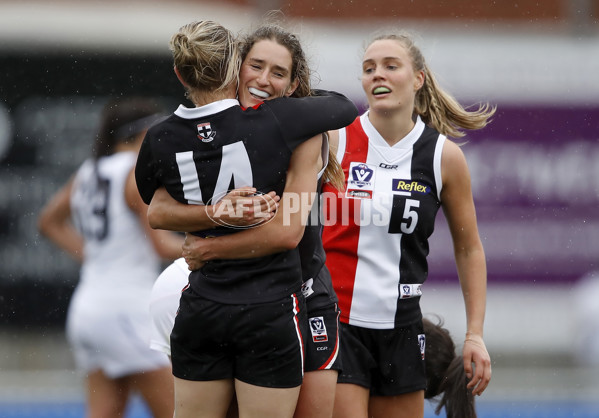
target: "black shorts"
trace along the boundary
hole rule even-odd
[[[206,299],[196,294],[190,287],[182,293],[179,309],[171,335],[171,348],[173,375],[184,380],[203,381],[234,378],[252,385],[276,388],[287,388],[299,386],[302,382],[304,354],[302,330],[305,334],[306,315],[305,302],[303,296],[295,294],[275,302],[255,304],[223,304]]]
[[[305,340],[306,351],[305,372],[320,370],[341,370],[340,342],[339,331],[339,316],[340,312],[336,304],[316,310],[308,312],[308,330]]]
[[[422,320],[414,324],[405,327],[392,329],[369,329],[341,323],[341,351],[343,358],[343,369],[338,378],[338,383],[347,383],[356,384],[370,389],[370,394],[374,396],[394,396],[426,389],[425,362],[424,358],[425,342]]]

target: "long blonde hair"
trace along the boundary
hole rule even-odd
[[[171,38],[169,46],[173,54],[174,64],[183,80],[187,85],[190,98],[195,94],[194,89],[203,92],[217,92],[230,87],[232,83],[237,83],[241,61],[241,57],[236,38],[228,29],[213,21],[196,21],[183,26]]]
[[[414,113],[420,116],[424,123],[428,124],[442,134],[449,137],[458,138],[462,137],[466,134],[461,130],[474,130],[486,127],[497,108],[487,103],[481,104],[474,110],[467,110],[450,94],[441,88],[433,73],[427,65],[423,55],[409,34],[402,32],[396,32],[376,36],[368,45],[369,46],[374,42],[380,40],[394,40],[400,43],[407,51],[412,60],[412,64],[415,71],[424,71],[424,85],[417,91],[414,106]]]

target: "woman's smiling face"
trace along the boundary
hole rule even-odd
[[[406,48],[396,40],[385,39],[374,41],[367,49],[364,55],[362,73],[362,86],[366,94],[371,110],[387,110],[407,106],[410,110],[413,109],[416,92],[422,87],[424,80],[424,72],[414,70],[412,60]]]
[[[239,100],[242,106],[248,108],[273,98],[291,95],[297,87],[298,80],[291,80],[292,62],[291,54],[287,48],[270,39],[264,39],[255,43],[247,55],[241,66],[238,93]]]

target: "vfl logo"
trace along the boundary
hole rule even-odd
[[[376,166],[360,162],[351,162],[348,171],[348,179],[346,193],[346,197],[354,199],[372,199],[374,190],[375,172]]]
[[[369,185],[373,176],[374,171],[365,164],[358,164],[351,167],[351,182],[359,187],[362,187],[366,185]]]
[[[214,138],[216,134],[216,131],[213,131],[211,127],[210,123],[202,123],[197,125],[198,136],[197,137],[203,142],[208,143],[206,142],[211,142]]]
[[[408,298],[417,297],[422,295],[421,284],[404,284],[402,285],[401,286],[401,296],[400,294],[401,299]]]
[[[313,317],[309,319],[310,328],[312,336],[314,342],[324,342],[328,341],[328,337],[325,324],[322,316],[318,317]]]

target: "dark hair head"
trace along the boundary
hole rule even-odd
[[[471,391],[466,387],[468,382],[465,374],[462,357],[457,356],[454,342],[448,330],[442,327],[443,321],[439,317],[436,324],[423,317],[424,332],[426,337],[425,352],[427,383],[427,388],[425,392],[425,398],[438,402],[435,413],[439,414],[444,407],[448,418],[476,418],[475,402]]]
[[[289,51],[292,60],[291,77],[291,81],[298,79],[298,86],[291,97],[304,97],[310,95],[311,88],[310,85],[310,70],[301,44],[297,36],[275,23],[265,23],[244,38],[240,46],[242,62],[246,58],[255,43],[264,40],[271,40],[284,47]]]
[[[151,98],[137,97],[113,99],[106,104],[102,112],[100,124],[93,150],[93,155],[95,159],[114,153],[115,147],[118,143],[128,142],[139,134],[147,129],[161,118],[163,110],[157,101]]]

